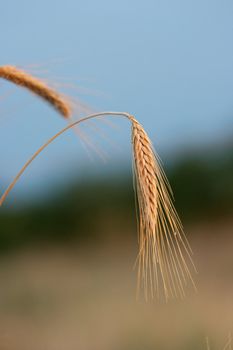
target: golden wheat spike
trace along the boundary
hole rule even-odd
[[[135,186],[139,212],[139,237],[138,272],[138,286],[143,286],[146,299],[149,297],[159,296],[159,286],[162,285],[162,290],[166,300],[172,297],[184,297],[186,285],[190,280],[195,288],[195,286],[190,272],[189,265],[193,265],[190,247],[183,231],[182,225],[172,202],[172,195],[170,186],[149,138],[142,126],[132,115],[122,112],[103,112],[93,114],[74,122],[63,129],[55,135],[39,148],[23,167],[12,182],[8,187],[0,199],[0,205],[1,205],[20,177],[33,160],[52,142],[63,133],[80,123],[93,118],[109,115],[122,116],[130,120],[132,124],[132,142]]]
[[[48,86],[43,82],[39,79],[29,74],[24,71],[13,66],[8,65],[0,67],[0,77],[13,83],[17,85],[25,88],[29,90],[46,101],[56,109],[63,117],[68,118],[70,117],[72,112],[71,107],[66,98]]]
[[[159,295],[159,280],[161,280],[164,294],[166,299],[177,296],[185,297],[185,286],[189,280],[194,284],[189,268],[190,262],[192,265],[191,251],[183,231],[182,226],[177,213],[172,202],[172,195],[170,186],[158,158],[155,153],[151,141],[143,128],[135,118],[131,117],[132,125],[133,160],[135,180],[135,189],[137,197],[139,212],[139,255],[138,259],[139,267],[139,283],[143,284],[146,300],[150,293],[152,297],[156,294]]]

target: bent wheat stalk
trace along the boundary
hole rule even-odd
[[[68,118],[71,116],[71,107],[66,98],[49,87],[43,82],[39,79],[29,74],[24,71],[13,66],[8,65],[0,67],[0,77],[13,83],[29,90],[46,101],[56,109],[63,117]]]
[[[20,177],[33,160],[52,142],[62,134],[77,125],[90,119],[109,115],[125,117],[131,122],[132,128],[131,132],[134,170],[135,187],[139,217],[138,224],[139,239],[138,270],[138,288],[143,287],[146,299],[150,296],[159,296],[159,285],[162,284],[163,290],[166,300],[171,297],[185,297],[185,285],[190,281],[195,286],[190,272],[189,265],[193,265],[191,255],[191,250],[183,231],[182,225],[172,202],[172,192],[165,174],[161,166],[160,162],[153,149],[152,143],[140,123],[130,114],[123,112],[102,112],[89,115],[67,126],[55,135],[39,148],[23,167],[10,185],[0,199],[0,205],[1,205]]]

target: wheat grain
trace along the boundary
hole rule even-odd
[[[185,287],[189,279],[195,287],[189,268],[190,262],[193,266],[191,255],[191,250],[183,231],[182,225],[172,202],[172,194],[170,186],[159,160],[154,151],[151,141],[143,128],[133,116],[123,112],[102,112],[92,114],[73,123],[67,126],[50,139],[31,157],[8,187],[0,199],[0,205],[1,205],[20,177],[33,160],[52,142],[62,134],[80,123],[97,117],[109,115],[122,116],[130,120],[132,124],[132,141],[135,189],[137,196],[137,201],[139,212],[138,228],[139,234],[138,277],[138,291],[142,285],[145,292],[145,298],[159,296],[159,286],[161,282],[166,300],[172,297],[185,297]]]
[[[67,98],[66,98],[49,87],[43,82],[39,79],[29,74],[24,71],[13,66],[8,65],[0,67],[0,77],[11,82],[15,84],[23,87],[29,90],[43,99],[53,106],[63,117],[68,118],[71,116],[71,107],[69,103]]]

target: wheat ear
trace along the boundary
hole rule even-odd
[[[159,281],[161,280],[164,294],[166,299],[170,297],[185,297],[185,286],[189,279],[194,284],[189,268],[190,262],[192,266],[191,250],[183,231],[182,225],[172,202],[172,192],[170,186],[149,138],[142,126],[133,117],[132,122],[133,167],[134,165],[135,185],[139,214],[139,252],[138,261],[139,265],[138,274],[138,282],[143,285],[146,299],[150,295],[153,297],[156,293],[159,297]]]
[[[70,117],[72,112],[71,107],[68,101],[65,97],[58,93],[56,91],[49,87],[43,82],[39,79],[29,74],[24,71],[13,66],[8,65],[0,67],[0,77],[22,87],[26,88],[46,101],[56,109],[63,117],[68,118]]]
[[[172,202],[171,197],[171,190],[167,179],[158,159],[153,149],[151,141],[143,128],[135,118],[128,113],[120,112],[104,112],[92,114],[73,123],[64,128],[50,139],[41,147],[37,151],[27,162],[6,190],[0,199],[0,205],[1,205],[20,177],[33,160],[52,142],[63,133],[80,123],[93,118],[109,115],[122,116],[128,118],[132,124],[132,141],[135,187],[139,212],[139,236],[138,275],[139,287],[143,285],[146,299],[150,296],[159,295],[159,285],[161,280],[165,298],[174,297],[185,297],[185,286],[189,280],[194,284],[189,268],[189,263],[192,264],[191,251],[183,231],[182,226]]]

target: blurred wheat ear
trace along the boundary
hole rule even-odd
[[[68,118],[70,117],[72,112],[70,104],[67,98],[60,94],[56,91],[48,86],[43,82],[39,79],[29,74],[24,71],[13,66],[8,65],[0,67],[0,77],[26,89],[40,97],[54,107],[63,117]]]
[[[122,112],[102,112],[89,115],[67,126],[51,138],[42,146],[38,150],[27,162],[6,190],[0,199],[0,206],[22,174],[30,164],[49,144],[66,131],[78,124],[97,117],[101,117],[109,115],[125,117],[132,122],[132,141],[135,185],[135,189],[137,196],[139,220],[139,253],[137,261],[139,266],[138,271],[138,291],[142,285],[144,290],[145,298],[159,296],[160,284],[162,284],[162,292],[165,296],[166,300],[172,297],[185,297],[185,285],[190,281],[195,286],[189,268],[190,262],[193,266],[191,255],[191,250],[183,231],[182,226],[171,199],[171,190],[168,181],[156,156],[149,138],[144,129],[132,115]]]

